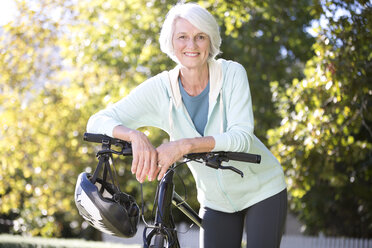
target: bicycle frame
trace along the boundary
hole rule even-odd
[[[172,204],[176,207],[182,212],[195,224],[200,227],[202,227],[202,220],[200,217],[187,203],[174,191],[173,197]]]

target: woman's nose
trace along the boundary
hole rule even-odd
[[[187,42],[187,47],[190,48],[195,48],[197,46],[195,40],[191,39],[190,38]]]

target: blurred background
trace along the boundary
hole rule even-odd
[[[97,164],[95,146],[82,140],[88,118],[94,113],[119,100],[138,84],[162,71],[172,69],[175,65],[159,48],[158,39],[161,26],[167,12],[178,1],[164,0],[27,0],[0,0],[0,233],[67,238],[103,239],[101,234],[89,227],[78,214],[74,201],[74,189],[78,173],[84,171],[91,172]],[[354,0],[265,0],[207,0],[198,2],[212,13],[220,24],[223,43],[220,57],[237,61],[246,68],[252,93],[255,121],[255,133],[271,150],[282,163],[288,184],[290,216],[298,222],[298,231],[303,234],[363,238],[372,238],[372,29],[372,1]],[[130,160],[115,159],[121,189],[135,196],[140,205],[140,185],[130,173]],[[198,206],[193,178],[186,166],[179,168],[176,189],[197,210]],[[156,184],[145,182],[144,187],[146,218],[151,217]],[[167,134],[151,127],[142,129],[157,146],[169,138]],[[186,221],[175,209],[176,222]]]

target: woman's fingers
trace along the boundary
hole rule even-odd
[[[184,151],[182,149],[181,144],[176,141],[170,141],[172,142],[165,143],[156,148],[158,155],[158,164],[161,165],[157,179],[161,180],[170,166],[177,161],[184,155]]]
[[[151,168],[156,166],[157,156],[157,152],[148,139],[143,133],[137,132],[133,138],[131,142],[132,142],[132,147],[133,155],[132,166],[131,170],[133,174],[136,174],[136,178],[139,182],[143,183]]]
[[[136,175],[136,179],[139,181],[140,181],[141,171],[142,173],[143,167],[143,156],[142,156],[140,151],[137,150],[139,149],[133,149],[137,152],[134,152],[133,156],[132,167],[132,173]]]
[[[139,180],[142,184],[146,178],[146,176],[149,176],[149,179],[151,182],[150,177],[151,176],[150,172],[153,166],[152,163],[154,162],[152,162],[154,155],[156,158],[156,153],[155,149],[150,149],[152,150],[146,150],[143,155],[144,155],[144,160],[142,168],[142,170],[140,173]]]
[[[133,148],[133,154],[132,165],[131,170],[132,174],[136,174],[138,165],[138,158],[139,160],[137,153],[136,155]]]
[[[151,155],[151,159],[150,168],[148,174],[148,179],[149,181],[153,181],[156,176],[156,174],[157,174],[159,170],[158,163],[157,154],[156,150],[154,151],[156,152],[152,157]]]
[[[159,166],[159,171],[160,169],[157,179],[159,182],[164,176],[170,166],[171,165],[167,166],[163,166],[163,164],[160,168]]]

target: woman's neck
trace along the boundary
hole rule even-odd
[[[191,96],[196,96],[198,95],[204,90],[208,83],[209,79],[209,73],[208,64],[207,64],[201,68],[195,68],[191,69],[184,67],[183,66],[180,70],[180,76],[182,85],[186,92]]]

